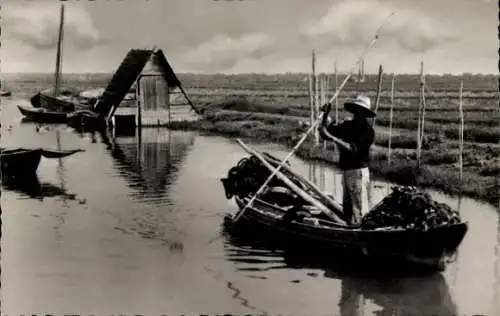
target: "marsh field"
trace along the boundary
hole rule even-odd
[[[391,145],[391,162],[389,166],[388,156],[392,74],[384,74],[380,100],[376,121],[376,138],[371,169],[374,174],[394,182],[436,188],[452,194],[460,193],[496,204],[499,200],[500,152],[500,118],[498,84],[498,76],[464,74],[463,79],[464,144],[463,153],[463,181],[459,182],[459,93],[460,77],[449,75],[426,75],[424,140],[422,147],[422,166],[416,169],[416,159],[418,112],[420,93],[420,79],[418,75],[396,75],[395,82]],[[249,137],[294,146],[307,127],[299,122],[307,122],[310,117],[307,74],[264,75],[260,74],[230,75],[216,74],[212,75],[178,74],[179,78],[193,103],[203,109],[203,120],[196,122],[181,122],[170,125],[171,129],[192,129],[234,137]],[[52,86],[51,74],[5,74],[4,84],[16,98],[22,98]],[[64,74],[62,87],[73,90],[83,90],[106,86],[112,74]],[[377,75],[366,75],[365,80],[357,86],[355,82],[348,82],[340,94],[338,114],[340,119],[345,115],[342,106],[343,102],[359,93],[370,96],[374,104],[377,82]],[[316,159],[334,163],[336,158],[330,145],[315,147],[309,138],[296,153],[303,158]],[[334,80],[331,74],[327,98],[334,94]],[[337,77],[339,86],[346,76],[341,74]],[[171,102],[186,102],[179,97]]]

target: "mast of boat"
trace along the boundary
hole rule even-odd
[[[62,55],[61,53],[62,49],[63,35],[64,13],[64,4],[61,4],[60,15],[60,21],[58,37],[57,49],[56,62],[55,78],[54,93],[54,97],[57,97],[59,89],[60,83],[61,70],[62,62]]]

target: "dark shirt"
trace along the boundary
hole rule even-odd
[[[336,125],[335,122],[328,125],[326,129],[332,135],[350,144],[353,149],[353,151],[348,150],[341,146],[338,146],[340,153],[339,168],[343,170],[357,169],[366,167],[368,166],[369,158],[370,148],[374,141],[374,131],[371,125],[365,120],[353,121],[345,121]],[[321,138],[328,140],[328,136],[320,132]]]

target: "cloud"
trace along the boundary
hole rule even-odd
[[[459,36],[442,24],[421,12],[413,10],[399,10],[392,4],[375,0],[342,0],[332,5],[324,16],[317,21],[313,21],[303,26],[302,33],[314,39],[315,42],[322,42],[329,46],[339,45],[346,46],[356,46],[368,43],[383,21],[393,12],[396,13],[385,23],[381,33],[380,41],[394,41],[402,48],[412,52],[423,53],[442,44],[458,40]]]
[[[54,49],[57,45],[57,37],[60,19],[60,9],[52,4],[34,4],[30,2],[30,6],[13,6],[5,11],[4,18],[6,32],[6,36],[14,38],[26,45],[39,50],[49,50]],[[64,44],[81,50],[88,50],[107,42],[94,25],[92,20],[87,12],[80,7],[76,6],[66,6],[65,11],[64,36]]]
[[[266,48],[271,44],[271,37],[266,34],[258,33],[253,33],[234,38],[220,34],[207,41],[202,43],[187,52],[183,58],[185,64],[190,68],[194,68],[200,71],[220,71],[224,69],[229,69],[235,66],[241,58],[254,58],[258,59],[264,56],[267,52]]]

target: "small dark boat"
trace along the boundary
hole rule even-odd
[[[44,108],[32,108],[19,105],[18,106],[19,111],[28,119],[35,122],[48,123],[63,123],[67,122],[67,112],[62,112],[50,111]]]
[[[13,94],[9,91],[3,90],[0,91],[0,96],[10,96]]]
[[[42,156],[46,158],[63,158],[71,155],[75,153],[83,151],[82,149],[66,150],[60,150],[44,149],[40,148],[36,149],[17,148],[15,149],[0,149],[0,160],[2,175],[19,178],[20,177],[24,178],[33,176],[36,172]]]
[[[66,157],[78,152],[83,152],[84,150],[82,149],[66,150],[40,149],[41,151],[42,156],[46,158],[57,158],[57,159]]]
[[[377,229],[369,230],[344,227],[324,219],[314,217],[308,222],[297,220],[285,221],[284,217],[287,213],[287,209],[256,199],[247,209],[235,225],[232,216],[228,215],[225,219],[225,227],[230,232],[247,235],[261,235],[265,234],[280,245],[291,245],[294,250],[302,249],[312,253],[337,254],[361,255],[386,262],[411,265],[429,268],[434,270],[443,271],[455,254],[468,229],[466,222],[433,228],[426,231],[412,231],[404,229]],[[239,209],[243,208],[248,203],[249,198],[234,197]]]
[[[42,153],[42,149],[33,149],[18,148],[14,149],[0,149],[0,161],[2,176],[13,177],[27,177],[31,176],[36,173],[39,164],[41,159]]]
[[[77,109],[77,105],[73,102],[65,99],[69,99],[68,97],[60,96],[55,97],[50,95],[43,92],[39,92],[30,99],[31,105],[35,108],[43,108],[52,111],[69,113],[74,111]]]
[[[44,108],[51,112],[62,112],[69,113],[81,109],[87,108],[88,106],[79,103],[78,98],[76,97],[74,92],[61,89],[60,85],[62,74],[61,68],[62,62],[63,32],[64,24],[64,18],[65,14],[64,5],[61,5],[60,12],[59,30],[58,34],[56,58],[56,66],[54,76],[54,86],[53,90],[41,91],[30,98],[31,105],[35,108]]]

